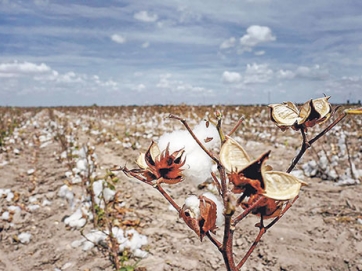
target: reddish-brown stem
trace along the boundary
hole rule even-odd
[[[180,208],[179,206],[170,196],[162,187],[161,184],[156,185],[155,187],[169,202],[176,210],[180,215],[181,210],[181,206]]]
[[[264,227],[261,225],[259,232],[256,238],[246,254],[245,254],[243,258],[236,267],[238,271],[243,265],[244,265],[246,261],[254,250],[261,239],[262,235],[263,236],[267,229],[268,228]]]
[[[223,256],[226,267],[228,271],[237,271],[234,260],[233,255],[233,235],[234,229],[231,225],[231,220],[232,216],[231,214],[229,215],[225,215],[224,235],[223,242],[221,249],[219,247],[219,249]]]
[[[213,179],[213,181],[218,190],[218,191],[221,196],[221,187],[216,175],[215,174],[214,172],[211,172],[211,175]]]
[[[170,114],[169,117],[170,118],[176,119],[180,121],[183,124],[190,134],[202,149],[207,153],[209,157],[217,163],[219,163],[218,159],[208,150],[205,147],[201,142],[196,136],[193,132],[189,125],[188,124],[186,120],[172,114]]]
[[[246,209],[238,216],[232,221],[232,226],[234,226],[234,227],[244,218],[256,207],[257,207],[262,200],[263,200],[263,196],[261,196]]]
[[[233,128],[229,133],[228,136],[231,136],[239,127],[244,120],[244,119],[245,118],[241,117]]]
[[[222,243],[219,242],[215,237],[211,235],[210,231],[208,231],[207,233],[206,231],[206,235],[209,239],[219,250],[222,249]]]
[[[120,169],[127,175],[129,175],[147,184],[152,186],[158,190],[169,202],[176,210],[179,214],[181,212],[181,208],[178,205],[170,196],[161,186],[161,183],[156,183],[156,184],[149,182],[148,181],[138,174],[131,171],[124,167],[124,168]]]
[[[290,173],[295,167],[301,158],[304,154],[307,149],[316,141],[324,135],[329,131],[345,117],[346,117],[347,113],[343,112],[341,115],[326,128],[314,138],[308,141],[307,140],[305,133],[303,129],[300,130],[302,134],[303,140],[302,146],[299,153],[298,154],[293,160],[291,165],[290,166],[287,171],[287,173]]]

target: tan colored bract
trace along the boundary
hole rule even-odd
[[[231,181],[237,186],[242,183],[246,184],[247,181],[252,186],[253,186],[257,193],[269,198],[276,200],[288,200],[292,199],[298,195],[301,187],[305,183],[294,176],[288,173],[276,171],[269,171],[270,168],[264,165],[264,161],[268,158],[269,152],[265,153],[258,159],[252,162],[245,150],[233,139],[227,136],[225,142],[222,146],[220,152],[220,160],[222,164],[229,172],[229,178],[232,177]],[[254,185],[256,180],[260,181],[260,186]],[[254,169],[254,167],[260,167],[260,171]],[[234,191],[243,192],[239,188]],[[249,174],[253,171],[255,171],[252,176]],[[258,187],[262,187],[261,191]]]
[[[306,130],[307,128],[312,127],[317,124],[322,123],[329,119],[332,112],[332,108],[328,100],[331,97],[329,96],[321,98],[312,99],[303,104],[300,109],[292,102],[285,102],[281,104],[273,104],[269,105],[270,109],[271,119],[280,128],[284,130],[290,127],[296,130],[302,129]]]

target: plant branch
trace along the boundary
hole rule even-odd
[[[170,118],[178,120],[183,124],[190,134],[198,144],[208,155],[208,156],[218,164],[219,164],[219,162],[217,158],[208,150],[206,148],[196,136],[193,132],[189,125],[188,124],[186,120],[172,114],[170,114],[169,117]]]
[[[289,173],[293,170],[301,158],[304,154],[307,149],[316,141],[324,135],[329,131],[337,124],[346,117],[347,113],[345,112],[344,112],[326,128],[320,133],[312,139],[308,141],[307,140],[304,130],[305,129],[300,129],[301,133],[302,133],[303,141],[300,151],[297,156],[293,159],[292,163],[286,172]]]

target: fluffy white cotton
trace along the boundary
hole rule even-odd
[[[189,211],[191,218],[193,218],[198,219],[200,216],[200,201],[198,197],[194,195],[190,195],[192,196],[187,197],[185,201],[184,208],[189,210]]]
[[[30,242],[31,238],[32,237],[30,233],[26,232],[22,233],[21,232],[18,236],[19,241],[24,244],[26,244]]]
[[[161,151],[165,149],[169,143],[170,153],[184,148],[185,152],[186,162],[183,168],[184,169],[183,174],[185,179],[189,179],[198,184],[202,183],[204,181],[209,177],[212,170],[213,162],[211,158],[206,154],[193,138],[187,130],[177,130],[170,133],[166,133],[160,137],[158,144]],[[210,124],[207,128],[206,123],[203,121],[194,127],[193,131],[194,133],[201,143],[209,150],[210,150],[220,145],[220,139],[216,127]],[[212,138],[208,143],[204,140]]]
[[[62,185],[64,186],[61,186],[58,192],[58,196],[62,198],[65,198],[72,207],[74,203],[74,194],[71,190],[67,185]]]
[[[109,187],[104,187],[105,185],[105,181],[103,180],[98,180],[93,183],[93,189],[95,197],[96,204],[102,206],[103,206],[104,203],[102,197],[102,195],[104,199],[107,203],[108,202],[114,198],[115,192],[115,191],[108,188]]]
[[[217,211],[216,226],[220,228],[221,228],[224,222],[224,214],[223,216],[224,208],[223,203],[213,194],[209,192],[207,192],[202,195],[215,202],[215,203],[217,207]]]
[[[121,252],[125,249],[129,249],[135,257],[143,258],[147,256],[147,253],[140,248],[148,243],[147,237],[138,233],[136,230],[132,229],[128,230],[125,232],[120,228],[116,227],[112,227],[112,235],[116,238],[119,245],[119,251]],[[94,247],[94,245],[106,240],[108,231],[103,232],[96,230],[94,230],[87,234],[85,239],[84,237],[71,243],[72,247],[77,247],[81,246],[84,251],[88,250]]]
[[[64,219],[64,223],[72,228],[76,228],[78,229],[83,227],[86,223],[86,219],[84,217],[83,219],[83,214],[81,210],[82,209],[77,209],[72,215]]]

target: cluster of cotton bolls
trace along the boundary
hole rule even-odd
[[[347,185],[358,184],[360,183],[359,179],[362,177],[362,170],[357,169],[352,157],[350,157],[347,151],[346,134],[341,130],[340,126],[334,127],[334,133],[338,138],[336,147],[334,147],[334,153],[322,151],[318,152],[318,160],[311,160],[303,164],[302,165],[302,169],[305,175],[309,177],[317,177],[326,180],[335,181],[337,185]]]
[[[158,143],[160,150],[165,150],[168,144],[171,153],[178,150],[183,149],[185,152],[186,162],[183,168],[183,175],[185,179],[193,181],[195,184],[199,184],[203,182],[208,178],[209,178],[214,164],[213,161],[198,144],[187,130],[176,130],[172,132],[163,134],[159,139]],[[207,126],[204,120],[194,127],[193,132],[202,144],[209,150],[213,149],[220,146],[220,138],[217,130],[215,126],[211,124]]]
[[[147,257],[148,253],[142,250],[142,246],[147,245],[148,241],[146,236],[139,234],[135,229],[131,229],[124,231],[123,229],[116,227],[112,227],[112,235],[116,238],[119,245],[119,252],[126,250],[124,249],[129,249],[133,256],[141,258]],[[93,230],[87,234],[79,240],[74,241],[71,245],[75,248],[78,247],[82,247],[83,250],[86,251],[92,248],[96,245],[106,244],[109,234],[108,230],[102,231],[97,230]]]
[[[71,185],[64,184],[58,191],[58,196],[66,200],[73,211],[72,215],[66,216],[63,220],[64,224],[73,229],[79,229],[85,226],[87,222],[94,219],[92,211],[92,204],[96,204],[100,208],[105,208],[105,204],[113,200],[115,195],[115,191],[109,188],[107,182],[103,179],[92,182],[92,189],[94,196],[94,203],[92,203],[90,195],[75,195],[71,186],[85,180],[85,185],[90,185],[89,181],[97,176],[96,169],[96,163],[97,157],[94,147],[88,144],[79,149],[72,149],[71,152],[75,161],[73,169],[65,173],[69,180]],[[125,232],[121,229],[117,227],[113,227],[112,232],[117,239],[120,252],[127,248],[131,251],[133,256],[138,257],[146,257],[147,253],[141,250],[141,247],[147,243],[147,237],[132,229]],[[93,230],[86,235],[86,238],[73,242],[72,246],[77,247],[82,246],[83,250],[87,250],[100,243],[105,242],[109,235],[106,231]],[[74,141],[72,145],[78,145]],[[68,151],[66,149],[63,153]]]

